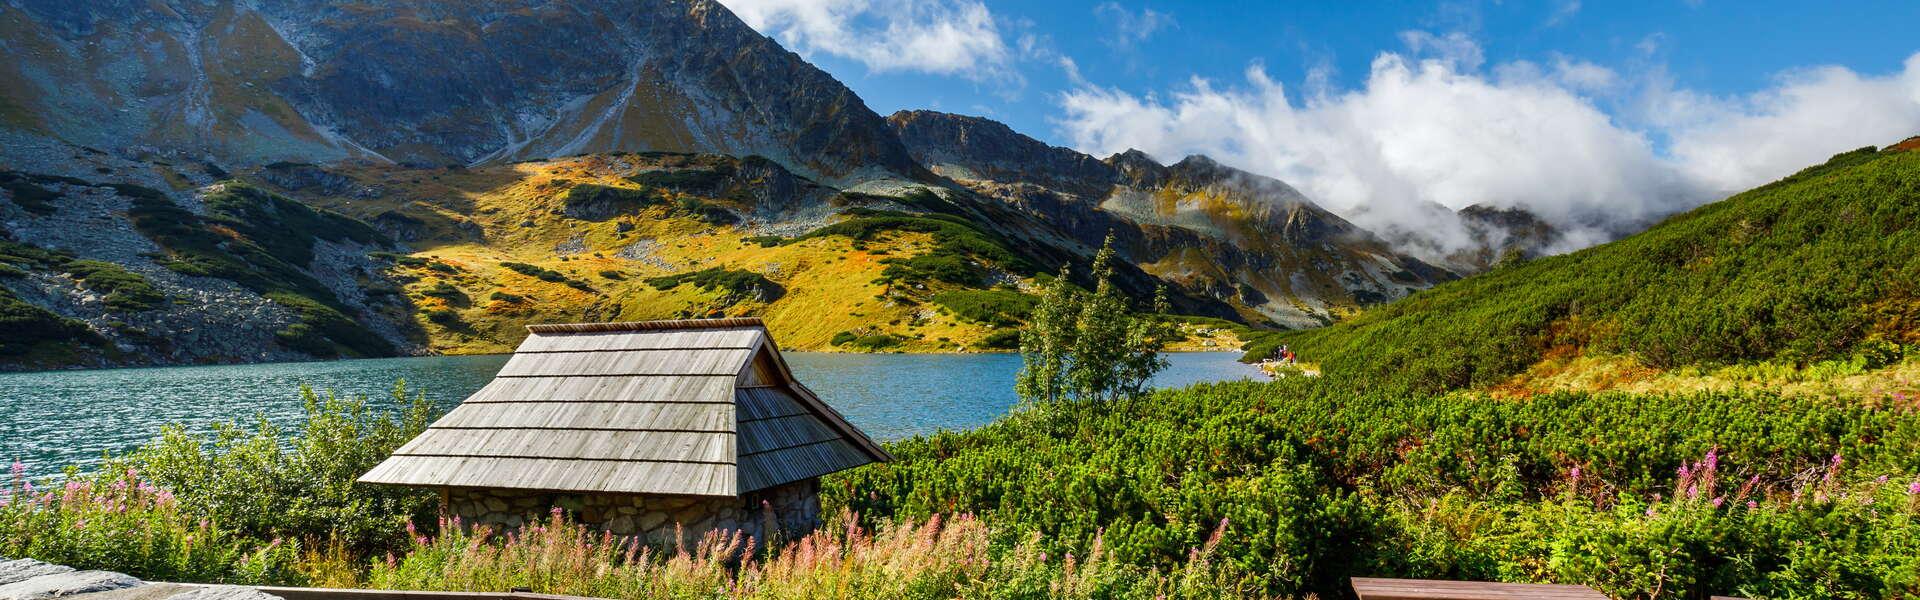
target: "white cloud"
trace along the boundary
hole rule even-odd
[[[1175,22],[1170,15],[1143,7],[1138,13],[1128,10],[1116,2],[1106,2],[1095,6],[1094,14],[1112,29],[1112,34],[1105,40],[1107,44],[1117,49],[1127,49],[1139,42],[1144,41],[1160,30],[1173,26]]]
[[[1679,211],[1781,176],[1857,146],[1892,142],[1920,132],[1920,53],[1893,76],[1865,76],[1835,66],[1786,75],[1771,89],[1739,98],[1715,98],[1659,86],[1645,86],[1642,121],[1631,127],[1597,107],[1595,97],[1629,93],[1619,74],[1594,64],[1561,58],[1550,69],[1517,61],[1482,70],[1479,48],[1463,35],[1407,34],[1410,53],[1384,52],[1374,60],[1364,84],[1353,90],[1315,92],[1294,100],[1256,64],[1247,70],[1244,83],[1226,87],[1200,78],[1164,97],[1085,85],[1063,95],[1060,130],[1072,145],[1101,156],[1135,146],[1168,162],[1194,152],[1289,182],[1323,205],[1384,236],[1410,242],[1408,249],[1434,258],[1467,243],[1463,227],[1434,206],[1457,209],[1477,203],[1526,208],[1569,232],[1568,249],[1605,240],[1611,228]],[[1668,140],[1670,151],[1663,151],[1653,140]]]
[[[911,71],[964,77],[975,81],[1011,76],[1010,62],[1014,56],[995,16],[979,0],[720,0],[750,26],[800,53],[821,53],[857,61],[876,72]]]
[[[1779,77],[1775,87],[1743,97],[1720,98],[1659,87],[1650,92],[1651,105],[1665,108],[1650,116],[1672,136],[1671,155],[1698,179],[1720,190],[1736,190],[1769,180],[1821,161],[1834,153],[1863,146],[1886,144],[1920,132],[1920,53],[1907,58],[1901,72],[1881,77],[1865,76],[1845,68],[1832,66],[1792,71]]]

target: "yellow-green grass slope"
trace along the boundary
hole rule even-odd
[[[1677,216],[1635,236],[1570,254],[1536,260],[1431,288],[1328,328],[1277,335],[1256,344],[1248,358],[1262,358],[1283,342],[1322,367],[1328,376],[1350,378],[1373,387],[1426,392],[1479,387],[1609,388],[1665,376],[1674,388],[1715,386],[1686,384],[1684,377],[1727,377],[1761,381],[1806,378],[1808,369],[1841,378],[1899,363],[1920,339],[1920,155],[1901,145],[1883,151],[1869,148],[1849,152],[1781,180]],[[1762,363],[1795,372],[1753,378]]]
[[[719,157],[612,153],[468,169],[406,169],[369,165],[328,168],[352,181],[351,187],[382,190],[375,198],[284,190],[307,201],[373,222],[396,221],[413,230],[412,254],[392,258],[433,351],[450,354],[504,352],[520,343],[527,323],[626,320],[747,315],[763,317],[784,348],[811,350],[939,352],[1012,350],[1027,290],[1040,273],[983,255],[966,259],[990,276],[976,283],[954,283],[934,277],[888,276],[897,261],[942,254],[942,233],[925,231],[925,220],[901,227],[849,227],[850,233],[802,233],[826,225],[864,218],[860,212],[773,226],[783,237],[711,212],[715,207],[736,216],[756,214],[752,199],[735,194],[697,196],[638,173],[683,173],[696,178]],[[606,218],[583,218],[568,205],[569,194],[603,185],[630,201]],[[1239,348],[1234,329],[1195,323],[1181,349]],[[1011,251],[1014,243],[983,234],[989,244]],[[866,218],[881,219],[897,212],[868,213]],[[977,227],[963,226],[960,234],[982,233]],[[897,208],[892,200],[861,196]],[[837,195],[829,202],[845,202],[851,196]]]

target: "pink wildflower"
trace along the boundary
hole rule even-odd
[[[1721,497],[1716,497],[1711,500],[1711,503],[1714,508],[1721,508],[1725,500],[1724,496]]]
[[[1757,509],[1758,507],[1757,501],[1753,500],[1746,501],[1748,509]]]
[[[1920,480],[1916,480],[1908,486],[1907,492],[1909,495],[1913,495],[1920,494]]]

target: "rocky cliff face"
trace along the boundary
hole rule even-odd
[[[912,176],[920,170],[881,119],[839,82],[751,29],[713,1],[533,0],[475,3],[453,0],[395,0],[349,3],[267,0],[255,2],[107,0],[84,2],[29,0],[0,7],[0,122],[18,132],[121,153],[146,152],[211,160],[229,168],[282,161],[321,162],[350,158],[429,165],[490,163],[613,150],[658,150],[764,156],[817,179],[839,183]]]
[[[1102,160],[1068,149],[1050,146],[987,119],[924,111],[895,113],[887,119],[917,159],[976,192],[1007,202],[1083,244],[1098,244],[1109,232],[1119,241],[1123,257],[1191,293],[1228,302],[1253,322],[1268,320],[1290,327],[1317,326],[1356,306],[1390,300],[1454,277],[1447,271],[1397,253],[1365,231],[1319,207],[1286,183],[1224,166],[1204,156],[1193,156],[1168,166],[1135,149]]]

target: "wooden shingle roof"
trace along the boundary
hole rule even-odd
[[[731,497],[891,458],[881,448],[794,379],[759,319],[714,319],[528,326],[531,333],[492,381],[359,479],[368,483],[434,487],[523,489],[531,491],[650,494]]]

